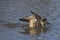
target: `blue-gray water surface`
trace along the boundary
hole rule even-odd
[[[60,0],[0,0],[0,40],[60,40],[60,11],[59,11],[60,10]],[[23,30],[24,27],[27,27],[28,23],[25,22],[22,22],[17,19],[21,18],[22,17],[28,16],[32,14],[30,13],[32,11],[38,14],[41,16],[47,18],[48,21],[51,23],[50,27],[49,27],[49,30],[46,32],[45,33],[38,33],[41,35],[37,36],[35,38],[34,37],[33,38],[31,36],[30,34],[27,34],[28,32],[25,33],[24,32],[20,32],[20,31],[25,31],[29,29]],[[33,33],[35,30],[32,31]],[[30,32],[31,30],[29,30]],[[33,35],[33,34],[32,35]],[[32,39],[31,39],[32,38]]]

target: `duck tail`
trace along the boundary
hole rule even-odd
[[[31,11],[32,14],[35,14],[33,13],[35,12]]]

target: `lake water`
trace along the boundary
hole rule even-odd
[[[0,40],[60,40],[60,0],[0,0]],[[38,14],[43,17],[47,18],[48,21],[52,23],[51,24],[48,31],[45,31],[45,33],[42,33],[38,30],[33,29],[33,30],[28,29],[28,24],[26,22],[22,22],[18,20],[19,18],[31,15],[31,11],[32,11]],[[32,34],[28,33],[30,32],[34,32]],[[35,35],[35,34],[37,30],[37,35]],[[48,26],[49,26],[49,25],[48,24]],[[25,28],[25,29],[24,30],[24,28]],[[31,36],[32,35],[34,36]]]

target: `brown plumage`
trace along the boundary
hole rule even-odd
[[[32,16],[27,17],[18,19],[21,21],[24,21],[29,22],[29,27],[33,28],[36,27],[40,27],[44,26],[47,20],[46,19],[42,19],[39,15],[34,13],[34,12],[31,11],[32,15]]]

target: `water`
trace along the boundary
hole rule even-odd
[[[60,0],[0,0],[0,40],[60,40],[60,10],[59,12],[60,8]],[[52,25],[50,27],[52,28],[48,28],[50,29],[44,33],[41,33],[39,29],[37,33],[37,30],[33,29],[35,30],[31,30],[27,28],[28,26],[28,24],[24,22],[19,21],[18,19],[22,17],[31,15],[30,11],[32,11],[38,14],[43,17],[47,18],[47,20],[51,22]],[[34,37],[30,36],[33,34],[28,34],[32,32],[31,31],[36,33],[32,33],[34,34]],[[38,33],[38,35],[35,34]],[[27,32],[27,30],[28,30],[28,31]]]

